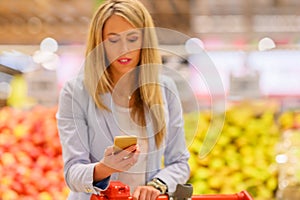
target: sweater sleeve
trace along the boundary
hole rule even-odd
[[[88,129],[85,111],[83,106],[86,105],[88,100],[87,95],[84,91],[82,84],[80,85],[78,81],[69,82],[64,86],[60,94],[58,111],[56,116],[60,140],[62,147],[64,167],[64,174],[66,183],[71,190],[76,192],[97,193],[107,187],[110,181],[103,180],[102,188],[98,188],[97,185],[93,185],[93,174],[96,163],[91,163],[90,156]]]
[[[190,155],[188,149],[187,151],[183,126],[183,117],[182,108],[178,92],[175,84],[172,80],[168,80],[167,88],[164,89],[165,91],[167,101],[168,113],[167,136],[165,144],[164,157],[164,165],[165,167],[156,174],[155,177],[160,179],[167,184],[169,192],[174,192],[176,188],[177,184],[184,184],[188,179],[190,175],[190,169],[188,164],[188,160]]]

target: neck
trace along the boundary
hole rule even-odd
[[[126,84],[131,83],[133,84],[135,80],[135,78],[134,73],[130,72],[124,73],[112,73],[110,70],[110,75],[114,86],[121,83],[121,84],[126,83]]]
[[[118,104],[127,107],[131,107],[131,105],[133,102],[133,98],[132,98],[134,90],[136,89],[135,86],[135,78],[132,73],[127,73],[129,74],[121,75],[113,75],[112,77],[113,85],[113,89],[112,93],[114,101]]]

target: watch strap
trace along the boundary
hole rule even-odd
[[[157,178],[155,178],[153,179],[147,183],[148,186],[152,186],[157,189],[162,193],[160,194],[164,194],[168,192],[168,190],[167,186],[164,182]]]

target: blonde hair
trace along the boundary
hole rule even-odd
[[[99,94],[101,94],[112,91],[113,87],[111,79],[106,68],[108,64],[105,54],[102,35],[104,25],[108,18],[114,15],[121,16],[135,27],[143,29],[143,46],[141,50],[140,63],[140,67],[138,71],[138,79],[140,87],[138,89],[134,94],[135,103],[132,108],[132,115],[136,115],[140,124],[144,126],[146,125],[144,106],[151,110],[150,115],[152,120],[153,128],[155,132],[155,140],[157,148],[162,144],[166,131],[162,96],[158,78],[159,68],[161,64],[161,58],[158,51],[158,44],[152,18],[146,8],[137,0],[108,0],[102,3],[94,15],[90,26],[86,51],[86,59],[84,73],[84,83],[87,90],[92,97],[95,103],[99,109],[104,109],[109,110],[104,104]]]

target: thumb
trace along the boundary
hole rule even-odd
[[[109,146],[105,149],[104,156],[109,156],[113,154],[113,146]]]

